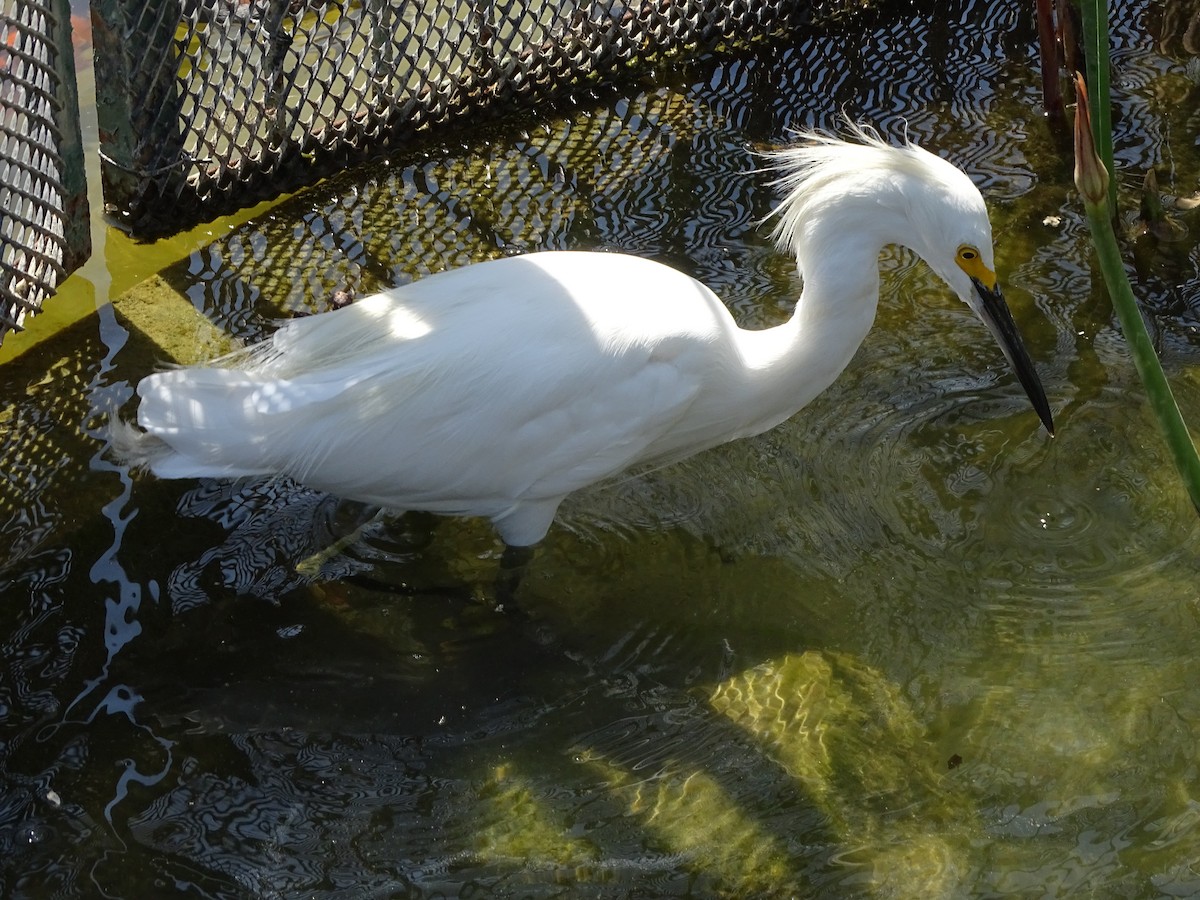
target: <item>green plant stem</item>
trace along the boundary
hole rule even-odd
[[[1081,0],[1080,8],[1082,17],[1084,50],[1088,91],[1092,101],[1092,133],[1098,155],[1109,173],[1114,173],[1109,68],[1109,32],[1106,0]],[[1115,216],[1117,207],[1116,178],[1110,178],[1108,189],[1109,217]]]
[[[1146,328],[1126,274],[1110,216],[1105,204],[1085,203],[1093,241],[1108,290],[1135,363],[1176,465],[1196,509],[1200,514],[1200,457],[1181,414]]]

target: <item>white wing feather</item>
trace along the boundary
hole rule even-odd
[[[548,253],[489,262],[445,273],[364,299],[346,309],[289,322],[268,341],[215,367],[178,369],[150,376],[140,383],[139,424],[176,451],[148,463],[162,477],[280,473],[341,496],[392,507],[501,517],[526,501],[557,502],[571,491],[674,451],[685,436],[677,427],[698,395],[721,378],[720,335],[735,327],[722,303],[698,282],[667,267],[637,258],[612,254]]]

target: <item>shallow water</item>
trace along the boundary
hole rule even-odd
[[[155,362],[143,339],[108,307],[0,369],[5,397],[0,518],[0,893],[16,896],[697,896],[1188,896],[1200,894],[1198,525],[1146,406],[1092,260],[1069,172],[1041,115],[1030,12],[963,1],[935,28],[916,13],[882,13],[866,32],[814,32],[746,56],[666,69],[654,83],[334,179],[250,221],[213,228],[219,238],[163,270],[161,279],[237,339],[256,340],[283,314],[322,308],[337,289],[365,291],[485,257],[542,248],[614,248],[667,260],[711,284],[748,327],[788,316],[799,282],[756,223],[775,199],[749,149],[798,127],[835,125],[840,108],[950,156],[978,179],[992,208],[1001,278],[1054,407],[1059,434],[1048,440],[987,333],[908,252],[888,251],[878,325],[842,378],[798,417],[769,433],[570,500],[520,587],[521,617],[496,614],[490,600],[500,547],[485,523],[404,516],[375,523],[313,578],[299,564],[369,519],[370,511],[284,483],[159,482],[130,475],[106,456],[103,423]],[[1150,163],[1168,200],[1195,192],[1196,62],[1179,28],[1191,5],[1114,2],[1118,151],[1125,208]],[[1174,213],[1189,232],[1177,243],[1129,242],[1136,284],[1186,418],[1200,422],[1195,212]]]

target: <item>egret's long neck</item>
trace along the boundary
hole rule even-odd
[[[754,408],[758,419],[747,430],[764,430],[786,419],[832,384],[849,362],[871,328],[876,312],[879,286],[878,259],[883,243],[863,235],[857,240],[843,236],[836,253],[825,247],[804,248],[804,288],[792,318],[786,323],[763,331],[743,331],[740,338],[746,370],[747,408]]]

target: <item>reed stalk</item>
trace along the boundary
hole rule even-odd
[[[1082,196],[1101,270],[1137,369],[1176,465],[1195,508],[1200,514],[1200,457],[1180,412],[1147,330],[1127,276],[1114,229],[1111,201],[1112,180],[1098,153],[1093,135],[1096,124],[1089,109],[1088,90],[1077,72],[1075,78],[1077,102],[1075,122],[1075,182]],[[1097,99],[1096,107],[1108,106],[1106,95]]]
[[[1081,0],[1080,8],[1083,25],[1083,42],[1086,72],[1086,84],[1095,102],[1092,112],[1092,136],[1095,150],[1108,173],[1114,172],[1109,70],[1110,72],[1109,32],[1106,0]],[[1116,181],[1110,178],[1106,192],[1110,217],[1115,217],[1117,208]]]

